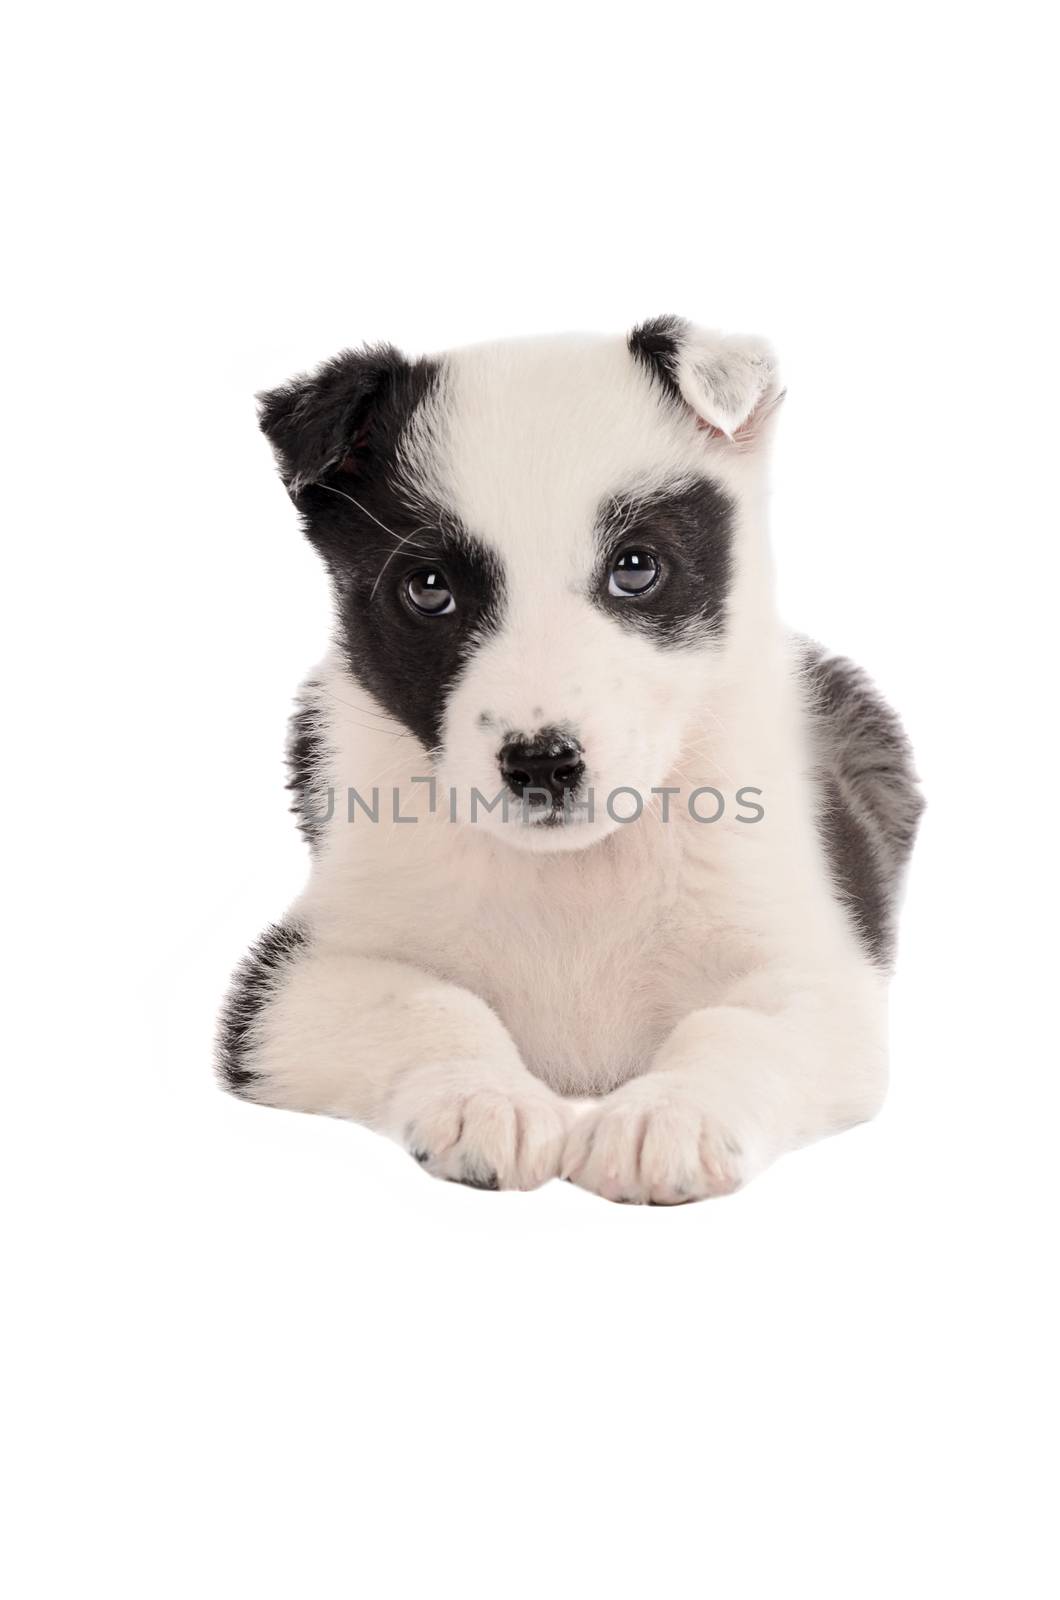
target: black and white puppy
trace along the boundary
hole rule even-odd
[[[779,393],[770,349],[661,317],[623,338],[572,337],[488,345],[412,362],[388,346],[346,354],[263,398],[261,420],[307,534],[331,574],[337,615],[334,645],[303,690],[289,740],[293,790],[314,859],[309,887],[239,968],[222,1019],[220,1055],[227,1084],[257,1102],[354,1118],[398,1138],[431,1173],[485,1187],[532,1187],[560,1174],[613,1200],[673,1203],[734,1190],[784,1151],[872,1116],[885,1092],[885,991],[899,888],[921,807],[901,726],[858,669],[789,634],[775,615],[765,523],[764,459]]]

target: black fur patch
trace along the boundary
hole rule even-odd
[[[732,530],[734,502],[710,479],[697,479],[669,489],[616,496],[601,508],[597,521],[597,540],[601,555],[591,598],[617,621],[647,633],[664,646],[677,647],[719,635],[723,631],[732,572]],[[607,589],[612,562],[625,550],[648,552],[660,563],[660,574],[654,586],[642,595],[615,597]]]
[[[328,748],[323,731],[325,721],[318,701],[323,689],[317,681],[311,679],[303,685],[288,725],[286,755],[288,774],[287,787],[294,797],[291,809],[297,817],[299,829],[312,848],[319,842],[325,827]]]
[[[218,1070],[227,1087],[236,1093],[252,1096],[252,1086],[259,1076],[246,1065],[252,1048],[254,1027],[261,1012],[280,984],[284,970],[307,947],[308,939],[304,930],[295,924],[278,924],[267,929],[236,969],[220,1016],[217,1050]]]
[[[846,796],[840,779],[826,775],[821,781],[821,806],[820,819],[834,882],[863,941],[874,959],[887,960],[891,954],[890,915],[883,864],[878,861],[869,827]]]
[[[677,382],[677,363],[680,344],[687,328],[686,320],[670,315],[664,315],[641,324],[628,335],[627,344],[631,354],[661,386],[670,398],[681,405],[685,404]]]
[[[350,670],[378,701],[430,750],[439,742],[448,691],[465,663],[483,638],[498,627],[504,609],[504,574],[499,558],[465,531],[458,520],[440,508],[420,511],[433,517],[430,525],[415,524],[395,501],[385,509],[396,532],[408,526],[410,544],[394,553],[395,544],[373,539],[351,508],[349,548],[335,581],[341,636]],[[431,617],[417,613],[408,603],[403,588],[411,574],[425,567],[440,567],[457,604],[454,613]],[[373,504],[383,505],[382,495]]]
[[[809,693],[820,798],[820,827],[836,888],[872,958],[886,966],[893,957],[897,906],[904,871],[910,856],[924,803],[917,785],[910,746],[897,716],[862,670],[844,658],[831,656],[811,641],[801,641],[801,669]]]
[[[319,372],[262,398],[262,427],[274,445],[307,534],[322,557],[332,578],[341,643],[351,672],[385,708],[430,749],[438,742],[447,692],[470,653],[499,620],[505,603],[501,561],[465,529],[453,512],[412,481],[401,448],[418,410],[432,399],[442,376],[433,362],[409,362],[388,346],[340,357]],[[417,613],[404,599],[404,584],[414,572],[440,566],[457,601],[454,613],[430,617]]]
[[[303,375],[276,389],[259,395],[259,424],[275,450],[284,479],[293,497],[366,446],[366,423],[370,412],[385,421],[388,410],[404,411],[409,391],[420,392],[432,380],[434,369],[428,362],[411,363],[392,346],[384,344],[341,353],[309,374]]]

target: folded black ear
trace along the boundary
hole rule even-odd
[[[312,372],[276,389],[258,394],[260,426],[274,449],[284,481],[293,497],[356,452],[369,423],[373,402],[411,365],[395,347],[385,344],[342,353]]]

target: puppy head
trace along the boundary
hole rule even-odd
[[[754,562],[745,560],[762,450],[779,393],[770,351],[757,341],[708,334],[674,318],[660,318],[622,339],[566,338],[488,345],[412,362],[387,345],[341,355],[314,374],[261,397],[261,421],[305,526],[333,578],[341,638],[350,670],[378,701],[421,741],[460,815],[530,850],[578,848],[610,832],[635,801],[663,783],[738,634]]]

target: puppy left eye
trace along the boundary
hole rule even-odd
[[[627,597],[646,593],[657,581],[660,569],[657,560],[646,551],[630,550],[622,553],[615,561],[609,575],[608,591],[612,596]]]
[[[444,574],[438,568],[425,568],[414,573],[405,580],[404,589],[407,598],[414,610],[423,615],[433,617],[456,611],[455,601]]]

